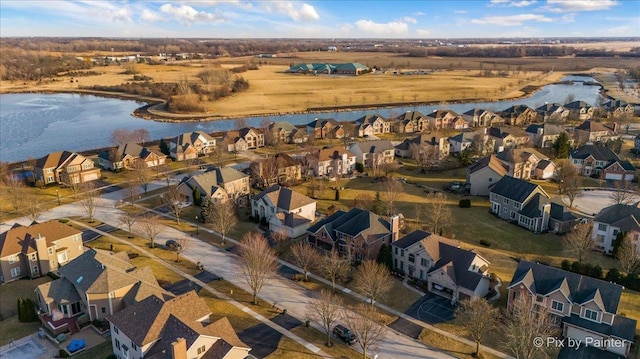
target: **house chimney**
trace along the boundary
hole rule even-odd
[[[544,231],[548,229],[550,216],[551,203],[546,203],[543,205],[542,212],[542,225],[540,229],[542,231]]]
[[[176,341],[171,343],[172,348],[170,349],[172,350],[171,357],[173,359],[187,359],[187,353],[186,340],[183,338],[178,338]]]
[[[400,217],[395,214],[390,217],[390,221],[391,241],[392,243],[396,241],[398,238],[399,231]]]

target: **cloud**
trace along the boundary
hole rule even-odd
[[[408,33],[408,27],[407,23],[399,21],[393,21],[385,23],[377,23],[370,20],[366,20],[362,19],[355,22],[355,27],[359,30],[368,34],[373,35],[389,36],[398,35],[404,35]]]
[[[140,14],[140,19],[142,22],[149,23],[157,22],[165,20],[164,19],[164,18],[158,14],[148,9],[143,9],[141,16]]]
[[[412,14],[414,16],[425,16],[426,14],[426,13],[419,11]]]
[[[563,23],[571,23],[575,22],[575,13],[568,13],[570,14],[566,14],[561,17],[560,20]]]
[[[526,22],[530,21],[543,22],[551,22],[555,21],[554,19],[547,17],[543,15],[531,14],[518,14],[520,15],[502,16],[487,16],[480,19],[472,19],[470,23],[479,24],[488,24],[502,26],[518,26],[522,25]]]
[[[619,4],[618,0],[547,0],[547,4],[539,9],[540,11],[555,12],[559,13],[562,12],[596,11],[609,9]]]
[[[489,6],[498,6],[519,7],[524,7],[529,6],[537,2],[537,0],[491,0]]]
[[[454,10],[454,13],[457,14],[466,14],[469,12],[466,10]]]
[[[297,7],[295,6],[299,4],[291,1],[274,1],[272,2],[263,2],[262,4],[265,9],[270,12],[273,12],[289,16],[292,19],[296,21],[314,21],[319,20],[320,16],[319,15],[313,6],[306,3],[302,3],[301,6]]]
[[[192,7],[187,5],[183,5],[176,7],[168,3],[161,6],[160,9],[161,12],[175,17],[178,21],[186,25],[189,25],[195,22],[208,22],[210,23],[221,22],[225,20],[224,17],[220,15],[202,11],[197,11]]]
[[[417,19],[416,19],[412,17],[405,16],[405,17],[400,18],[398,21],[415,24],[417,23]]]

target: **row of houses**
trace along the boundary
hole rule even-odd
[[[365,66],[360,63],[314,63],[310,64],[304,63],[293,65],[285,72],[291,73],[314,74],[325,74],[348,75],[357,76],[363,73],[369,72],[371,70],[366,66]]]

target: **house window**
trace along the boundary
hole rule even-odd
[[[561,312],[563,312],[564,303],[558,301],[552,300],[552,309]]]
[[[50,256],[51,255],[53,254],[53,247],[49,247],[51,248],[48,248],[48,252]]]
[[[404,257],[404,249],[401,249],[401,257]]]
[[[607,224],[601,223],[599,224],[598,225],[598,230],[601,231],[606,231],[607,229]]]
[[[590,309],[585,308],[584,318],[594,321],[597,321],[598,319],[598,312]]]
[[[428,265],[428,260],[425,258],[421,258],[421,265],[425,267],[428,267],[429,263]]]
[[[106,308],[105,307],[101,307],[101,311],[104,315],[106,312]]]
[[[136,347],[135,343],[131,342],[131,345],[133,350],[137,350],[137,345]]]
[[[204,346],[202,346],[197,349],[197,354],[199,355],[205,353],[206,349],[206,347]]]
[[[537,295],[536,298],[536,302],[542,303],[544,299],[544,296],[540,295]]]
[[[81,312],[81,307],[80,302],[76,302],[71,305],[71,314],[73,315],[77,314]]]
[[[518,202],[514,202],[514,207],[516,208],[520,208],[520,203]]]
[[[619,231],[620,230],[614,229],[613,231],[613,235],[616,236],[617,236],[617,235]]]
[[[118,339],[115,340],[116,347],[119,351],[120,349],[120,343]]]
[[[409,254],[408,257],[409,262],[410,262],[414,263],[415,261],[415,255],[413,254]]]
[[[12,264],[18,262],[18,258],[15,254],[14,256],[9,257],[9,264]]]
[[[12,277],[16,277],[20,275],[21,269],[20,271],[20,267],[13,267],[15,268],[11,268],[11,275]]]
[[[510,217],[512,220],[515,219],[516,215],[516,213],[512,211],[511,213],[510,211]]]
[[[55,182],[54,181],[54,177],[52,176],[47,176],[47,183]]]

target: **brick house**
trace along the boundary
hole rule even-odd
[[[128,168],[135,168],[138,163],[142,162],[147,167],[154,167],[165,164],[167,156],[152,150],[146,147],[141,146],[135,143],[127,143],[111,149],[107,151],[103,151],[98,154],[98,159],[99,163],[104,169],[113,170]]]
[[[635,177],[636,173],[636,169],[628,160],[623,160],[614,152],[608,147],[597,145],[584,145],[572,151],[569,157],[569,161],[578,171],[581,175],[588,176],[596,176],[607,180],[626,181],[632,181]]]
[[[214,152],[216,145],[216,140],[205,132],[199,131],[192,132],[186,132],[172,139],[169,143],[169,147],[170,157],[177,161],[181,161],[196,158],[200,155],[206,155]]]

